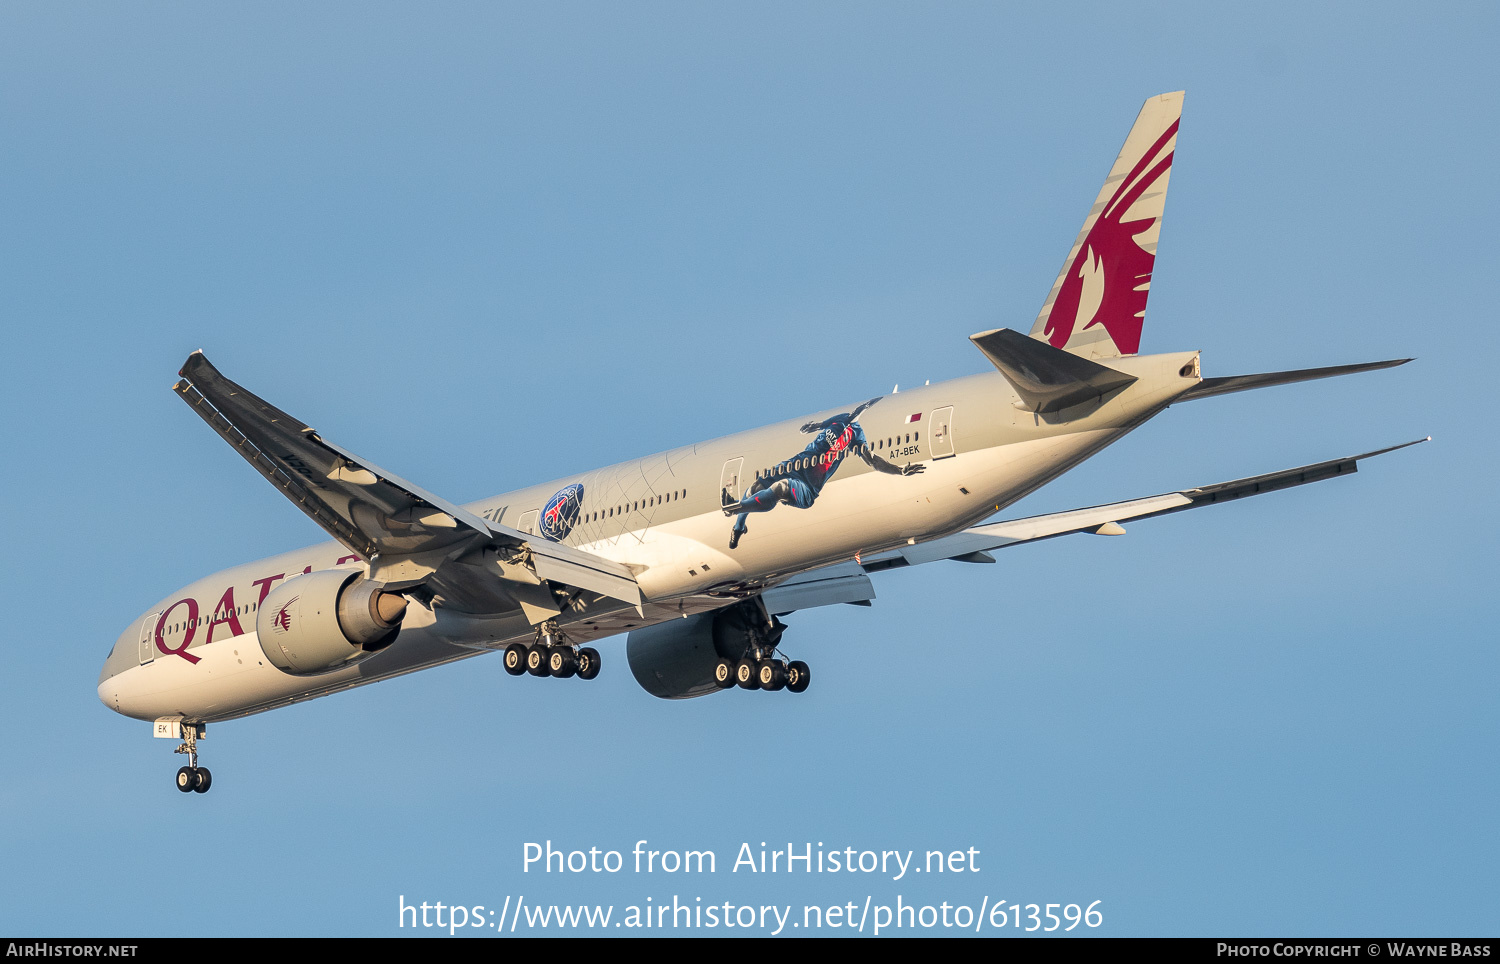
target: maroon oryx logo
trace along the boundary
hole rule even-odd
[[[1134,165],[1103,208],[1068,269],[1049,316],[1045,330],[1049,344],[1062,349],[1077,330],[1085,330],[1102,324],[1122,355],[1136,354],[1138,349],[1155,258],[1154,248],[1148,251],[1136,240],[1159,220],[1160,214],[1126,220],[1133,205],[1169,175],[1175,152],[1167,148],[1178,132],[1179,121],[1174,120]]]
[[[280,631],[284,633],[290,632],[291,626],[291,617],[289,611],[290,607],[300,598],[295,596],[281,607],[274,616],[272,620],[273,626]]]

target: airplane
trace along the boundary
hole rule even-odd
[[[783,653],[784,616],[803,609],[874,601],[873,574],[932,562],[995,563],[995,550],[1070,534],[1122,535],[1123,524],[1352,474],[1361,461],[1420,441],[1267,474],[1108,504],[1000,522],[985,521],[1174,405],[1252,389],[1399,366],[1412,359],[1204,378],[1198,351],[1141,355],[1139,346],[1184,96],[1176,92],[1152,97],[1143,105],[1028,335],[1004,327],[970,336],[990,370],[937,384],[846,403],[807,416],[561,478],[464,505],[453,504],[356,455],[222,375],[200,351],[187,357],[173,391],[333,540],[213,573],[175,591],[133,619],[115,642],[99,676],[98,697],[112,711],[147,722],[189,759],[175,777],[179,791],[204,793],[213,777],[197,756],[208,726],[481,654],[499,651],[509,675],[592,680],[602,671],[596,641],[624,633],[626,662],[640,687],[664,700],[694,698],[728,689],[806,692],[813,676],[807,663]]]

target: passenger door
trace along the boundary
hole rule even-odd
[[[153,662],[156,650],[154,637],[155,633],[155,628],[162,614],[159,612],[146,617],[141,625],[138,643],[138,659],[140,664],[144,665]]]
[[[721,475],[721,505],[726,507],[738,503],[744,493],[742,474],[744,461],[743,457],[726,460]]]
[[[929,432],[929,444],[931,456],[934,460],[955,456],[956,452],[952,432],[953,406],[936,409],[932,414]]]

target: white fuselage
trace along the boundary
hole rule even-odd
[[[1135,384],[1075,410],[1040,416],[1027,411],[999,373],[971,376],[881,398],[857,418],[872,453],[894,465],[921,463],[921,474],[879,473],[857,458],[844,459],[805,509],[789,503],[746,516],[748,530],[733,550],[721,491],[730,487],[737,498],[759,471],[796,457],[810,437],[802,419],[732,435],[486,499],[465,507],[491,520],[537,534],[537,515],[563,486],[582,484],[582,516],[562,541],[634,571],[646,601],[642,608],[599,602],[562,616],[568,637],[581,643],[724,605],[807,570],[950,534],[990,516],[1115,441],[1198,383],[1196,353],[1113,358],[1110,365],[1139,378]],[[98,696],[111,710],[142,720],[220,721],[263,711],[533,639],[535,628],[520,612],[464,613],[412,602],[395,643],[369,658],[313,677],[290,675],[266,660],[255,631],[257,605],[285,578],[337,566],[366,567],[365,560],[337,543],[327,542],[214,573],[176,591],[134,620],[116,642],[99,680]],[[853,405],[809,417],[814,422],[854,409]],[[934,413],[942,413],[941,433],[934,433]]]

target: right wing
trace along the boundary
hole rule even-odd
[[[1124,534],[1120,522],[1144,519],[1276,491],[1357,472],[1357,462],[1429,440],[1425,438],[1371,452],[1252,477],[1122,502],[978,526],[956,534],[876,556],[862,564],[866,572],[939,560],[994,561],[983,557],[991,550],[1081,532],[1108,535]]]
[[[946,537],[882,553],[854,562],[839,563],[797,575],[764,593],[768,609],[781,615],[794,609],[841,603],[867,603],[875,597],[867,574],[942,560],[985,563],[994,561],[991,550],[1082,532],[1104,535],[1124,534],[1121,522],[1140,520],[1248,497],[1352,474],[1360,461],[1423,442],[1426,438],[1379,450],[1252,477],[1126,501],[977,526]]]

